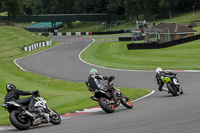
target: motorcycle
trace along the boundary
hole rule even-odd
[[[126,108],[131,109],[133,108],[133,105],[129,98],[127,98],[124,94],[120,92],[118,88],[114,87],[114,84],[110,84],[113,79],[114,81],[114,76],[110,76],[107,81],[107,82],[104,83],[105,86],[107,83],[107,86],[112,87],[114,88],[115,94],[115,95],[120,99],[116,101],[113,97],[111,91],[107,91],[97,90],[94,92],[92,92],[91,99],[95,101],[98,101],[100,106],[105,112],[109,113],[113,113],[115,108],[119,106],[120,104],[120,103],[126,107]]]
[[[61,123],[61,119],[57,112],[52,109],[48,107],[47,107],[45,98],[40,97],[39,93],[35,93],[37,94],[33,94],[32,98],[36,99],[35,100],[34,109],[36,109],[39,111],[30,112],[26,109],[28,109],[28,105],[25,105],[19,104],[14,101],[10,101],[2,104],[2,107],[9,112],[9,118],[12,125],[16,128],[20,130],[26,130],[30,128],[30,126],[37,126],[41,124],[48,123],[50,122],[51,123],[56,125]]]
[[[166,84],[167,84],[167,86],[169,93],[170,93],[174,96],[178,96],[179,94],[183,94],[183,91],[181,87],[178,79],[176,74],[174,75],[165,76],[161,77],[162,82]]]

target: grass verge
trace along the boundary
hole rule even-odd
[[[199,50],[200,52],[200,40],[196,40],[198,41],[195,41],[167,48],[160,49],[142,50],[128,50],[126,44],[129,42],[113,42],[99,43],[93,44],[88,48],[81,54],[81,58],[87,62],[97,65],[112,68],[124,69],[135,70],[155,70],[155,68],[159,66],[163,68],[163,69],[180,70],[200,70],[200,64],[199,60],[200,56]]]

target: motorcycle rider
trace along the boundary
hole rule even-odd
[[[108,80],[108,77],[106,76],[102,76],[101,74],[97,74],[97,70],[95,69],[91,69],[90,72],[90,74],[88,78],[85,83],[86,83],[87,87],[88,85],[89,90],[93,92],[97,90],[110,91],[111,91],[112,94],[115,101],[119,100],[119,96],[118,98],[115,93],[114,87],[109,86],[105,86],[100,83],[100,80]],[[92,95],[91,98],[93,98]],[[113,76],[112,78],[114,78]]]
[[[35,110],[33,109],[34,103],[35,102],[33,98],[31,97],[33,96],[21,99],[19,99],[19,96],[22,95],[31,95],[39,92],[37,91],[24,91],[17,89],[15,85],[11,83],[7,84],[6,87],[7,93],[5,97],[5,102],[14,101],[19,104],[27,104],[29,103],[28,111],[31,112],[37,111],[36,112],[39,110]]]
[[[168,89],[163,87],[164,85],[163,81],[162,80],[164,77],[168,75],[169,76],[175,76],[176,74],[177,73],[167,70],[168,71],[163,71],[162,68],[158,67],[157,69],[156,67],[156,76],[155,76],[158,86],[159,84],[158,90],[161,91],[167,91],[168,93]],[[182,95],[183,93],[183,92],[181,88],[179,89],[181,90],[179,90]],[[178,81],[178,78],[177,79]]]

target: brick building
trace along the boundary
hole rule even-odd
[[[182,25],[178,23],[161,23],[157,25],[152,27],[145,30],[144,32],[146,36],[145,39],[147,43],[149,42],[156,41],[161,42],[165,42],[175,40],[182,38],[189,37],[195,35],[195,33],[198,31],[191,29],[193,28],[190,28],[186,26]]]

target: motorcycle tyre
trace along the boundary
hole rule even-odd
[[[99,99],[99,104],[101,108],[106,112],[108,113],[113,113],[114,112],[114,107],[113,104],[111,104],[111,108],[108,107],[104,104],[103,100],[104,101],[104,99],[107,99],[108,98],[102,97]],[[108,100],[109,100],[109,99]]]
[[[129,99],[123,94],[122,93],[121,100],[122,106],[123,104],[126,108],[131,109],[133,108],[133,103],[129,100],[131,99]],[[128,100],[126,101],[122,100],[124,99]],[[129,104],[127,104],[128,101]]]
[[[50,115],[50,123],[51,123],[55,125],[57,125],[61,123],[61,117],[60,116],[55,110],[51,109],[53,112],[57,114],[58,118],[57,120],[53,119]]]
[[[174,96],[178,96],[178,95],[177,91],[174,90],[173,85],[172,83],[167,83],[167,87],[170,93]]]
[[[11,112],[9,116],[10,121],[14,127],[15,127],[20,130],[25,130],[29,129],[31,124],[30,119],[27,118],[27,123],[22,123],[17,119],[16,115],[21,113],[21,111],[17,110],[15,110]]]

